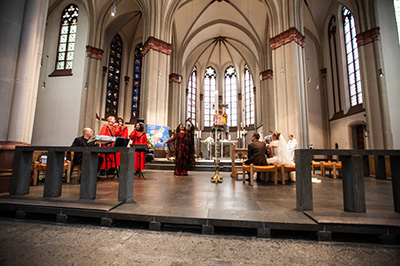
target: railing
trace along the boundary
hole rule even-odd
[[[124,147],[116,147],[112,148],[106,147],[85,147],[31,146],[16,146],[15,153],[13,171],[10,190],[10,195],[20,195],[29,194],[31,178],[31,170],[33,151],[37,150],[46,151],[48,155],[47,160],[46,177],[44,187],[43,197],[57,197],[61,196],[62,190],[62,182],[63,168],[65,152],[82,152],[83,156],[81,170],[80,193],[80,199],[96,199],[96,194],[98,159],[99,153],[113,153],[120,152],[120,162],[119,185],[118,200],[124,202],[133,202],[133,196],[134,159],[135,151],[145,151],[148,147],[134,147],[130,148]]]
[[[390,156],[392,176],[392,181],[394,208],[396,212],[400,212],[400,150],[326,150],[300,149],[295,151],[296,165],[296,194],[297,210],[302,211],[313,211],[313,205],[311,171],[311,160],[314,155],[337,155],[342,163],[343,193],[344,207],[344,211],[351,212],[366,212],[364,177],[367,170],[366,164],[370,155],[375,156],[376,179],[385,179],[385,163],[384,156]]]

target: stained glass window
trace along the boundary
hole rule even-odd
[[[140,99],[141,89],[141,85],[142,63],[142,43],[140,43],[135,47],[134,64],[133,84],[132,99],[132,109],[131,118],[138,118],[139,116]]]
[[[349,10],[345,7],[343,7],[343,18],[344,34],[346,54],[347,62],[348,78],[350,94],[350,100],[351,106],[355,106],[363,103],[360,72],[358,48],[357,44],[356,35],[355,21],[353,16]]]
[[[213,118],[214,114],[213,107],[215,94],[216,84],[216,73],[214,68],[210,67],[209,66],[206,70],[204,84],[204,123],[205,127],[211,127],[213,124]]]
[[[120,75],[121,64],[122,52],[122,41],[121,37],[117,34],[113,39],[111,44],[110,51],[108,70],[107,83],[106,108],[105,113],[107,117],[111,115],[117,117],[118,115],[118,101],[119,97]]]
[[[77,30],[78,12],[79,10],[77,6],[72,4],[67,6],[64,10],[62,14],[60,31],[57,57],[56,70],[68,70],[72,69],[73,65],[74,53],[76,38]]]
[[[226,113],[228,117],[228,126],[233,127],[237,126],[237,81],[236,72],[233,66],[230,66],[226,69],[225,74],[225,87],[224,100],[224,104],[228,104],[228,106],[225,110]]]
[[[197,79],[197,71],[196,67],[194,67],[191,74],[189,81],[188,87],[187,106],[188,117],[190,117],[192,121],[193,124],[195,124],[196,116],[196,99]]]
[[[252,76],[250,72],[247,64],[244,66],[245,76],[245,123],[247,126],[250,125],[254,125],[254,120],[255,115],[254,108],[254,100],[253,83]]]

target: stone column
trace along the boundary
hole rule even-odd
[[[13,166],[14,150],[16,145],[29,145],[31,141],[34,115],[36,103],[37,88],[40,69],[40,65],[48,6],[48,1],[0,1],[0,20],[2,21],[0,31],[1,36],[4,36],[4,41],[0,43],[0,55],[2,59],[0,62],[0,122],[2,126],[0,129],[0,192],[9,190],[11,174]]]
[[[124,104],[123,111],[125,112],[118,114],[120,115],[118,116],[123,118],[125,122],[129,122],[132,116],[132,85],[130,82],[130,78],[129,76],[125,76],[124,79],[125,88],[124,95],[125,95],[123,99],[124,99]]]
[[[40,66],[40,61],[38,57],[42,53],[41,49],[43,45],[44,31],[45,20],[41,18],[47,16],[47,5],[38,1],[26,1],[25,5],[10,2],[11,7],[16,9],[17,22],[11,23],[10,28],[3,28],[5,37],[14,30],[19,30],[20,37],[17,43],[13,43],[3,44],[5,49],[2,52],[5,58],[9,58],[8,51],[15,55],[10,61],[15,59],[17,64],[3,67],[9,70],[5,73],[15,72],[15,76],[11,78],[12,86],[11,84],[12,98],[7,98],[12,101],[7,103],[10,107],[8,126],[8,130],[6,140],[30,143],[31,140],[32,128],[26,128],[34,124],[28,119],[32,118],[31,113],[32,100],[37,91],[37,82],[39,74],[37,70]],[[15,21],[11,18],[4,14],[4,19]],[[17,15],[23,11],[23,17]],[[7,14],[15,14],[7,10]],[[4,10],[9,9],[8,5]],[[15,23],[22,23],[16,26]]]
[[[273,120],[274,114],[273,91],[273,80],[272,82],[273,75],[273,71],[271,68],[260,73],[260,83],[262,94],[262,103],[263,103],[261,107],[262,109],[263,125],[264,135],[268,135],[269,134],[269,130],[273,130],[274,128],[274,118]]]
[[[178,74],[173,73],[169,75],[169,95],[168,102],[170,103],[168,107],[169,116],[167,122],[169,127],[172,128],[176,127],[180,122],[182,118],[183,117],[179,117],[179,114],[183,111],[179,112],[179,110],[183,110],[183,105],[179,105],[180,101],[179,100],[182,93],[181,89],[183,88],[181,86],[182,76]]]
[[[143,70],[142,83],[143,93],[141,99],[142,104],[140,110],[141,115],[145,120],[146,124],[160,125],[162,126],[167,125],[168,115],[168,82],[169,80],[168,71],[171,49],[171,44],[162,41],[153,37],[149,37],[143,46]]]
[[[274,85],[274,103],[273,103],[275,114],[275,128],[285,134],[292,133],[298,136],[300,148],[308,147],[309,143],[308,115],[307,102],[307,97],[305,81],[305,75],[304,52],[303,48],[305,38],[295,27],[290,29],[270,39],[270,43],[272,50],[272,58],[275,71],[279,73],[273,77]]]
[[[86,52],[87,56],[86,63],[87,68],[86,75],[86,80],[87,84],[85,89],[82,95],[81,106],[81,112],[80,116],[79,129],[85,128],[86,127],[95,128],[96,124],[96,113],[97,105],[101,105],[99,102],[101,89],[102,79],[102,69],[101,62],[104,51],[98,48],[93,47],[88,45],[86,48]]]
[[[362,81],[363,99],[364,105],[366,112],[367,128],[369,132],[368,142],[371,149],[393,149],[393,142],[391,130],[389,108],[387,90],[383,75],[381,78],[379,75],[381,52],[378,45],[380,33],[380,28],[377,27],[357,35],[357,43],[359,48],[360,68]]]

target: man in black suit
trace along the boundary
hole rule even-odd
[[[267,153],[267,151],[265,143],[259,141],[260,137],[260,133],[253,133],[251,137],[251,141],[253,142],[248,145],[248,160],[245,161],[244,164],[249,165],[251,164],[260,166],[263,165],[268,165],[265,156]],[[260,181],[260,177],[261,173],[257,173],[257,181]],[[251,177],[250,177],[245,181],[249,181]]]
[[[95,143],[93,137],[93,133],[92,129],[88,128],[84,128],[86,129],[83,129],[83,136],[75,138],[75,139],[71,147],[78,147],[95,146]],[[78,152],[77,152],[74,154],[73,163],[75,165],[81,164],[82,160],[82,153]]]

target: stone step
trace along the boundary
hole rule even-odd
[[[174,170],[175,168],[175,164],[162,164],[151,162],[153,163],[147,163],[146,165],[146,169],[161,170]],[[190,171],[211,171],[209,172],[215,171],[214,166],[215,165],[204,165],[196,164],[196,167],[192,170]],[[220,171],[223,172],[231,172],[231,167],[229,166],[220,166]]]

